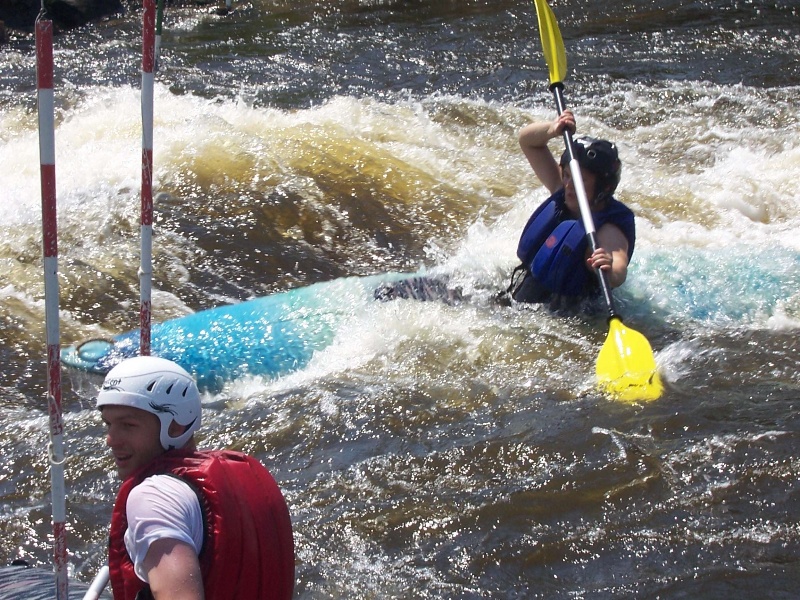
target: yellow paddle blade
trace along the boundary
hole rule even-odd
[[[599,387],[610,396],[623,401],[644,401],[658,399],[664,390],[649,342],[643,335],[636,331],[625,327],[618,316],[610,319],[608,336],[599,354],[596,366],[596,374]]]
[[[544,54],[549,70],[549,80],[551,85],[557,83],[563,82],[566,76],[567,68],[567,63],[565,49],[561,35],[554,14],[545,0],[534,0],[536,9],[541,40]]]

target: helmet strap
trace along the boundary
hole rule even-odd
[[[606,185],[601,191],[597,192],[593,198],[590,203],[593,207],[603,203],[611,197],[612,193],[610,190],[610,186]]]

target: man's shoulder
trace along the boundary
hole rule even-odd
[[[127,499],[128,504],[137,503],[143,500],[148,500],[181,497],[194,497],[195,494],[191,487],[185,480],[170,474],[154,474],[145,478],[136,486],[131,491]]]
[[[140,484],[133,488],[127,498],[125,507],[128,523],[160,521],[171,522],[182,519],[187,515],[199,515],[200,505],[199,499],[196,493],[188,483],[174,476],[158,474],[145,478]]]

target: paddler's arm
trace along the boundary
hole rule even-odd
[[[605,223],[597,232],[598,249],[587,258],[587,266],[591,269],[599,268],[607,272],[609,285],[613,288],[621,286],[626,281],[628,264],[628,240],[618,227],[610,223]]]
[[[572,112],[567,110],[562,113],[559,117],[552,121],[534,122],[522,128],[519,133],[519,144],[535,173],[546,188],[552,193],[563,187],[561,170],[559,165],[547,146],[549,140],[563,135],[564,130],[568,129],[573,134],[576,129],[575,119]]]
[[[151,591],[155,600],[205,600],[201,570],[197,554],[192,546],[180,541],[166,538],[162,538],[152,543],[143,562],[142,567],[147,574]]]

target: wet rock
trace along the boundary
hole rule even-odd
[[[81,26],[91,21],[124,12],[121,0],[45,0],[44,5],[47,14],[57,28],[62,30]],[[4,22],[7,28],[25,31],[32,30],[37,16],[43,8],[40,0],[0,0],[0,21]]]

